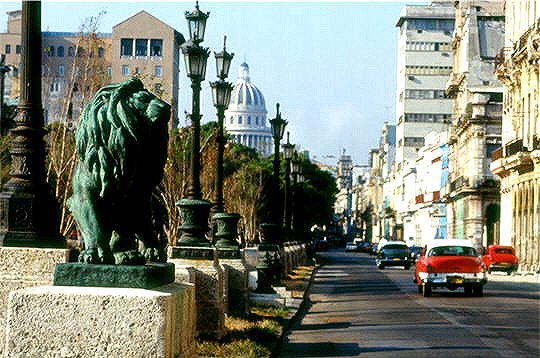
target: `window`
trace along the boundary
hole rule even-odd
[[[150,42],[150,55],[152,56],[156,56],[161,57],[162,55],[162,39],[151,39]]]
[[[234,118],[232,117],[230,117],[230,124],[233,124],[234,122]]]
[[[155,93],[159,93],[161,92],[161,88],[162,88],[160,83],[156,83],[155,85],[154,83],[154,91]]]
[[[110,78],[112,75],[112,71],[111,66],[107,66],[106,72],[108,77]]]
[[[128,76],[129,74],[129,66],[127,65],[122,65],[122,75],[124,76]]]
[[[7,44],[5,46],[5,54],[10,54],[11,52],[11,45]]]
[[[21,52],[21,45],[16,45],[16,54],[20,54]]]
[[[251,123],[251,118],[249,115],[247,118],[247,124],[250,125]]]
[[[65,72],[64,69],[64,65],[60,64],[59,66],[58,64],[58,75],[61,77],[63,77]]]
[[[154,75],[157,77],[161,77],[162,75],[162,66],[155,66],[154,69]]]
[[[65,51],[63,46],[59,46],[57,50],[57,53],[58,57],[64,57],[64,51]]]
[[[102,58],[103,57],[104,57],[105,50],[103,49],[105,48],[99,47],[98,50],[98,57]]]
[[[55,48],[54,46],[50,46],[47,50],[47,53],[49,57],[54,57],[55,55]]]
[[[256,117],[255,122],[256,125],[260,124],[259,123],[259,119],[260,118]]]
[[[135,74],[140,74],[140,71],[139,67],[135,67]]]
[[[147,56],[147,46],[148,40],[146,39],[136,39],[135,42],[135,55],[138,56]]]
[[[242,124],[242,116],[239,116],[238,120],[238,124]]]
[[[121,41],[121,56],[133,56],[133,39],[122,38]]]
[[[74,55],[74,48],[70,46],[68,49],[68,55],[69,57],[73,57]]]

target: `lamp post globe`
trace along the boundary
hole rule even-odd
[[[205,13],[199,10],[198,0],[196,1],[195,10],[185,12],[185,17],[188,23],[188,27],[190,39],[193,43],[198,44],[204,41],[205,30],[206,26],[206,22],[209,16],[209,12]]]

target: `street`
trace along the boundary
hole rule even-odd
[[[482,297],[465,297],[462,288],[455,291],[436,290],[431,298],[425,298],[418,294],[416,286],[413,282],[414,266],[409,271],[399,267],[377,270],[373,257],[365,253],[345,253],[342,248],[319,253],[320,265],[310,292],[308,309],[300,323],[295,325],[283,344],[279,357],[520,357],[540,357],[540,284],[534,276],[509,276],[499,273],[490,274]]]

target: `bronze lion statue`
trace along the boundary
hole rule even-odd
[[[139,78],[133,78],[123,83],[107,85],[98,91],[81,115],[76,134],[76,146],[78,161],[72,181],[73,193],[68,202],[69,207],[75,219],[84,247],[79,257],[79,262],[97,264],[143,264],[147,261],[166,262],[165,251],[153,229],[151,203],[153,190],[161,181],[167,154],[168,132],[168,122],[170,115],[170,106],[146,90]]]

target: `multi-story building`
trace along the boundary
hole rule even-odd
[[[540,119],[539,111],[540,99],[540,3],[536,1],[505,1],[505,43],[498,72],[499,78],[504,82],[504,108],[502,124],[502,147],[494,153],[491,169],[501,180],[500,243],[514,246],[520,261],[520,270],[528,272],[538,272],[540,268]]]
[[[262,93],[251,81],[249,71],[249,66],[244,62],[240,66],[238,79],[233,89],[229,106],[225,113],[225,128],[235,142],[242,144],[255,149],[261,154],[265,156],[270,155],[273,151],[273,140],[270,127],[267,122],[267,111],[265,105],[265,100]]]
[[[180,46],[184,41],[183,35],[144,10],[113,26],[112,33],[97,33],[92,24],[85,24],[85,29],[80,32],[42,32],[42,91],[45,122],[62,121],[76,124],[83,106],[97,89],[103,85],[112,82],[121,82],[132,76],[139,76],[147,89],[171,104],[171,125],[175,128],[178,124],[178,113]],[[13,98],[18,96],[18,71],[20,64],[21,22],[22,11],[8,11],[7,33],[0,33],[0,49],[6,56],[5,63],[14,69],[7,74],[6,89]]]
[[[121,22],[115,25],[112,30],[112,50],[111,57],[112,79],[113,83],[125,81],[132,76],[139,76],[147,89],[171,105],[171,126],[175,129],[178,125],[178,118],[180,58],[180,46],[185,42],[184,37],[180,33],[170,26],[143,10]]]
[[[343,153],[338,160],[337,165],[336,181],[338,192],[336,195],[336,201],[334,207],[334,211],[337,215],[341,215],[341,225],[342,223],[344,233],[349,236],[351,232],[352,216],[351,217],[352,203],[352,199],[353,169],[353,164],[351,156],[346,154],[344,149]]]
[[[396,122],[395,188],[396,192],[396,230],[397,238],[403,239],[403,231],[414,232],[415,224],[413,220],[405,221],[404,216],[410,215],[410,208],[405,200],[405,194],[415,190],[407,188],[404,178],[413,171],[418,151],[426,143],[424,138],[428,133],[445,131],[450,124],[452,111],[452,102],[445,93],[446,83],[452,71],[452,56],[451,43],[454,26],[454,9],[451,1],[432,1],[431,5],[408,5],[403,8],[396,26],[399,30],[398,43]],[[412,226],[406,229],[404,225]]]
[[[368,164],[370,171],[368,180],[366,184],[367,188],[366,206],[362,214],[367,226],[371,226],[371,234],[370,241],[377,242],[384,238],[390,238],[390,231],[388,223],[389,215],[393,215],[393,210],[387,210],[392,207],[389,198],[393,196],[393,192],[389,192],[389,186],[395,155],[395,125],[389,125],[386,121],[382,128],[378,148],[369,150]]]
[[[443,178],[443,174],[447,168],[447,161],[444,160],[447,136],[446,132],[437,133],[433,132],[426,136],[426,145],[420,149],[416,162],[416,168],[417,172],[422,174],[416,176],[415,210],[415,241],[408,243],[420,246],[424,246],[430,239],[446,239],[446,205],[441,199],[440,195],[441,189],[445,184]]]
[[[42,32],[42,101],[44,109],[44,119],[45,123],[53,121],[64,121],[72,123],[78,119],[83,103],[88,100],[86,92],[109,82],[111,74],[110,63],[111,33],[99,33],[89,34],[81,32]],[[14,98],[18,97],[21,44],[21,10],[8,12],[7,32],[0,34],[0,49],[5,55],[5,64],[12,68],[6,79],[5,88],[9,97]]]
[[[453,43],[454,57],[453,73],[447,87],[447,94],[453,98],[453,120],[448,141],[450,148],[449,156],[450,162],[449,183],[443,193],[447,204],[448,237],[470,240],[478,248],[498,242],[499,214],[499,183],[489,169],[492,152],[499,147],[501,142],[502,86],[495,73],[495,59],[503,46],[504,30],[503,1],[493,0],[461,0],[454,2],[456,11],[456,23]]]

